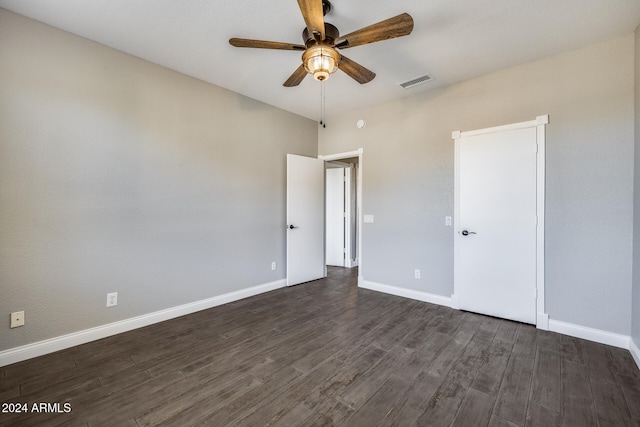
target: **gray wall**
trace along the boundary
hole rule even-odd
[[[282,279],[285,275],[285,153],[317,156],[317,124],[311,121],[27,19],[0,9],[0,350],[5,349]],[[26,310],[26,326],[9,330],[9,312]],[[119,292],[119,306],[105,308],[107,292]],[[271,272],[271,261],[278,261],[278,271]]]
[[[631,299],[634,121],[634,37],[629,36],[497,72],[439,90],[420,93],[392,103],[356,111],[327,121],[327,128],[319,130],[319,153],[324,154],[349,151],[363,146],[363,214],[375,214],[374,224],[363,224],[362,273],[365,280],[449,297],[453,291],[453,228],[445,226],[445,215],[453,215],[454,181],[454,148],[450,133],[455,130],[466,131],[534,119],[538,115],[549,114],[551,122],[547,127],[546,190],[546,307],[551,319],[622,334],[630,335]],[[355,123],[360,117],[368,121],[365,129],[357,129]],[[422,279],[414,279],[412,271],[417,268],[422,269]]]
[[[0,350],[10,348],[284,278],[285,152],[310,155],[344,152],[364,146],[363,214],[375,214],[375,224],[364,224],[362,273],[366,280],[447,296],[453,292],[453,229],[444,225],[444,216],[453,214],[453,130],[470,130],[532,119],[539,114],[549,114],[547,149],[546,265],[547,311],[553,319],[628,335],[640,343],[640,280],[636,277],[632,294],[632,264],[634,112],[634,35],[497,72],[435,91],[406,96],[403,100],[330,119],[327,128],[318,130],[316,123],[21,17],[0,9],[0,313]],[[27,326],[10,330],[7,313],[25,309]],[[119,306],[105,309],[106,292],[119,292]],[[636,103],[640,105],[639,78],[635,75]],[[359,117],[368,120],[362,131],[354,126]],[[635,109],[636,142],[640,133],[640,119]],[[413,279],[413,269],[422,269],[422,279]],[[270,261],[278,261],[279,270],[270,272]],[[640,183],[634,199],[640,204]]]
[[[640,346],[640,25],[635,32],[635,164],[634,187],[634,226],[633,259],[633,275],[632,310],[632,337],[636,346]]]

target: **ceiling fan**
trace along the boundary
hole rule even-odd
[[[306,26],[302,34],[304,45],[287,43],[237,38],[230,38],[229,43],[236,47],[287,50],[302,51],[302,63],[284,83],[285,88],[299,85],[307,74],[312,74],[317,81],[324,81],[333,73],[339,69],[360,83],[364,84],[374,79],[375,73],[339,53],[337,49],[344,49],[408,35],[412,32],[414,23],[412,18],[407,12],[342,36],[336,27],[329,23],[324,22],[324,16],[331,11],[331,3],[327,0],[298,0],[298,4],[302,13]]]

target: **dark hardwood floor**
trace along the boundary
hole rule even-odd
[[[5,367],[0,369],[0,401],[7,403],[44,403],[60,403],[60,413],[0,413],[0,426],[54,426],[97,425],[132,426],[267,425],[292,426],[340,425],[351,426],[529,426],[640,426],[640,372],[628,351],[537,329],[530,326],[356,288],[356,270],[331,268],[329,278],[275,291]]]

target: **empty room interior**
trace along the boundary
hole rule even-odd
[[[0,425],[23,426],[275,425],[412,426],[640,426],[640,3],[636,0],[448,1],[242,0],[230,2],[0,0]]]

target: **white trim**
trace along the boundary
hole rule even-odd
[[[469,131],[456,131],[452,132],[452,139],[459,139],[463,137],[467,137],[512,130],[541,126],[549,123],[549,115],[542,115],[533,120],[522,122],[475,130]]]
[[[451,299],[451,303],[450,307],[456,309],[460,309],[459,302],[459,298],[457,294],[452,294]]]
[[[363,184],[363,149],[360,147],[359,161],[356,170],[356,181],[357,179],[356,188],[356,206],[357,224],[358,246],[357,254],[358,272],[360,276],[363,274],[362,261],[363,261],[362,242],[362,237],[364,233],[362,225],[363,223],[362,216],[363,190],[362,192]]]
[[[454,294],[452,295],[453,303],[452,307],[459,308],[458,302],[460,285],[459,280],[460,275],[459,268],[460,251],[459,240],[456,235],[460,218],[459,200],[460,194],[460,166],[459,139],[467,137],[512,130],[536,127],[537,154],[536,159],[536,213],[537,217],[536,240],[536,326],[541,329],[547,330],[549,326],[549,320],[545,305],[545,250],[545,179],[546,169],[545,164],[546,138],[545,125],[549,123],[549,115],[540,115],[534,120],[488,128],[462,132],[458,130],[451,133],[454,141],[454,225],[453,229],[454,237]]]
[[[402,297],[430,303],[444,306],[451,307],[451,298],[443,296],[394,286],[367,281],[360,276],[358,282],[358,286],[362,288]]]
[[[30,344],[6,350],[0,352],[0,366],[4,366],[22,361],[107,337],[182,316],[228,303],[281,288],[286,286],[286,279],[271,282],[190,303],[107,324]]]
[[[597,329],[556,320],[549,320],[549,330],[555,332],[579,338],[625,349],[630,349],[630,344],[631,340],[629,336],[614,333]]]
[[[549,119],[549,115],[542,115],[536,117],[536,121],[538,125],[545,125],[550,123]]]
[[[640,350],[634,340],[632,338],[630,339],[629,350],[630,352],[633,357],[638,368],[640,369]]]
[[[549,316],[547,313],[541,312],[537,312],[537,316],[536,321],[537,319],[536,326],[537,328],[543,330],[549,330]]]
[[[454,304],[451,308],[460,309],[459,300],[459,294],[460,288],[459,284],[460,280],[460,266],[459,262],[460,256],[460,243],[457,237],[457,232],[458,224],[460,224],[460,181],[459,177],[460,173],[460,150],[458,141],[461,137],[461,131],[456,131],[452,133],[452,137],[454,137],[454,214],[452,231],[454,244],[454,281],[453,285],[454,291],[452,297]]]
[[[537,208],[536,265],[536,306],[537,311],[536,322],[537,327],[544,330],[548,330],[549,326],[549,318],[545,308],[545,187],[546,167],[545,163],[546,155],[546,131],[545,124],[549,124],[549,115],[538,116],[536,120],[537,124],[536,128],[537,142],[537,158],[536,162],[537,170],[536,174],[537,176]]]
[[[549,320],[547,313],[538,313],[538,321],[543,323],[544,328],[538,325],[538,328],[548,330],[566,335],[616,347],[629,350],[640,370],[640,350],[632,338],[628,336],[555,320]],[[449,307],[453,309],[457,309],[457,297],[454,293],[450,298],[438,295],[373,282],[365,280],[363,276],[358,276],[358,285],[360,288],[367,289],[430,303]]]
[[[351,205],[352,197],[352,190],[351,188],[352,176],[354,169],[350,163],[344,170],[344,201],[345,199],[344,208],[345,215],[344,222],[344,252],[343,265],[346,267],[351,267],[351,263],[354,256],[352,253],[352,240],[351,236],[352,230],[352,221],[354,213],[353,214]]]
[[[317,158],[325,161],[329,161],[340,160],[348,158],[361,156],[363,153],[363,147],[353,151],[326,155],[318,155]]]

